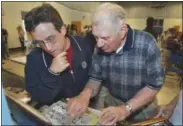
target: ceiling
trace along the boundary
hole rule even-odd
[[[88,1],[76,2],[69,2],[59,1],[61,2],[57,2],[71,9],[85,12],[93,12],[96,8],[96,7],[102,3],[105,3],[103,2],[98,2],[100,1],[92,2]],[[131,1],[133,2],[125,1],[115,1],[112,3],[116,3],[124,7],[124,8],[129,7],[131,7],[135,5],[136,6],[140,6],[144,5],[142,6],[155,7],[153,6],[158,7],[163,7],[169,2],[160,2],[156,1],[152,2],[146,1],[141,2]]]
[[[59,2],[59,3],[71,9],[80,11],[89,12],[93,12],[97,6],[101,4],[101,2],[86,2],[88,1],[84,2],[85,1],[81,2],[64,2],[63,1]]]

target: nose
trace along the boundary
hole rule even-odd
[[[102,48],[104,45],[105,44],[104,41],[103,41],[100,39],[98,39],[97,42],[97,46],[98,48]]]
[[[45,41],[45,46],[48,51],[51,51],[52,47],[52,45],[50,43],[46,42]]]

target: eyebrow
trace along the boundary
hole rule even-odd
[[[49,36],[45,39],[43,40],[49,40],[50,38],[55,36],[56,35],[51,35]],[[40,42],[44,41],[42,40],[36,40],[34,41]]]
[[[104,39],[108,39],[109,37],[110,36],[107,36],[103,37],[100,38]]]
[[[51,35],[49,36],[45,39],[43,40],[48,40],[56,35]]]
[[[111,36],[106,36],[102,37],[94,36],[96,38],[107,39]]]

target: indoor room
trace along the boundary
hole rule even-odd
[[[183,50],[182,17],[182,2],[158,1],[131,2],[123,1],[110,2],[88,1],[73,2],[57,1],[54,2],[46,1],[19,2],[1,1],[1,73],[2,95],[2,124],[7,125],[76,125],[122,125],[126,126],[133,125],[182,125],[182,90],[183,68]]]

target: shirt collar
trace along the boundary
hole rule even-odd
[[[117,54],[122,50],[125,43],[124,41],[116,51],[116,55]]]
[[[132,28],[127,24],[128,31],[126,40],[123,45],[122,43],[121,46],[117,49],[116,53],[121,54],[126,51],[127,51],[133,47],[134,36],[134,32]]]

